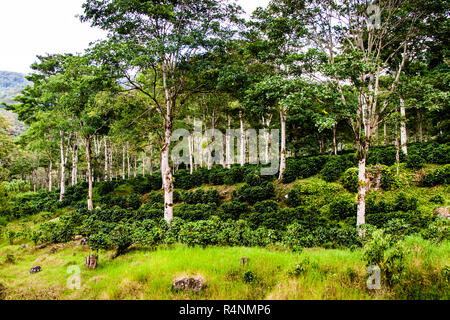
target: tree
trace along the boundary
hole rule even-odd
[[[114,67],[118,77],[125,78],[131,88],[148,96],[151,100],[150,108],[155,108],[159,111],[164,122],[164,137],[161,152],[161,168],[164,193],[164,217],[168,223],[173,219],[173,183],[172,172],[169,162],[169,154],[174,122],[180,108],[192,94],[200,92],[205,85],[190,81],[188,77],[208,67],[201,63],[202,59],[194,59],[202,56],[234,35],[232,24],[237,21],[235,15],[239,12],[239,8],[225,0],[143,1],[126,2],[117,0],[88,0],[83,4],[84,14],[81,18],[82,21],[89,21],[92,25],[109,31],[110,37],[109,42],[104,44],[111,50],[105,50],[99,55],[104,57],[103,62]],[[114,52],[108,56],[107,52]]]

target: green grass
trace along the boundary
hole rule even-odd
[[[230,300],[281,299],[386,299],[395,298],[395,293],[390,290],[370,291],[366,288],[365,265],[361,258],[362,251],[314,249],[307,249],[301,254],[286,251],[244,247],[225,248],[215,247],[205,248],[189,248],[180,245],[160,248],[156,250],[133,248],[126,254],[112,260],[112,252],[99,252],[99,266],[95,271],[83,267],[85,256],[91,252],[85,247],[70,243],[54,253],[50,253],[52,246],[39,250],[1,243],[0,248],[1,257],[5,257],[0,265],[0,282],[8,288],[3,299],[148,299],[152,300],[167,299],[205,299],[209,300],[224,299]],[[416,237],[409,237],[405,242],[408,247],[408,270],[417,270],[424,277],[421,281],[433,281],[433,276],[450,263],[450,246],[447,242],[438,247]],[[206,279],[207,289],[198,294],[172,291],[173,279],[183,275],[201,275]],[[81,289],[75,290],[67,288],[68,266],[77,265],[81,271]],[[255,275],[255,280],[249,284],[244,281],[244,273],[249,271]],[[29,269],[39,264],[44,271],[33,275],[28,274]],[[414,289],[415,283],[409,283],[412,292],[403,293],[409,297],[422,289]],[[249,262],[244,268],[240,262],[241,257],[249,257]],[[298,264],[306,265],[303,272],[293,272]],[[5,262],[7,254],[14,255],[15,263]],[[442,298],[442,288],[438,288],[436,299]]]

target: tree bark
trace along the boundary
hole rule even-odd
[[[165,133],[161,155],[161,165],[162,183],[164,191],[164,217],[167,223],[170,223],[173,219],[173,178],[169,162],[170,145],[172,134],[172,119],[170,113],[165,122]]]
[[[125,146],[123,146],[123,150],[122,165],[122,177],[125,181]]]
[[[337,122],[333,127],[333,143],[334,151],[334,155],[337,155],[338,154],[337,137]]]
[[[60,159],[61,163],[60,190],[60,194],[59,201],[62,201],[64,197],[65,193],[65,173],[66,163],[64,151],[64,133],[61,129],[60,132]]]
[[[105,136],[104,141],[104,181],[107,181],[108,179],[108,152],[107,143],[107,139]]]
[[[48,180],[48,189],[51,193],[52,189],[52,174],[53,164],[53,160],[51,155],[51,153],[49,157],[50,159],[49,167]]]
[[[231,120],[232,120],[230,115],[228,115],[227,124],[226,144],[226,166],[229,170],[231,167],[232,162],[231,157],[231,133],[230,135],[231,129]]]
[[[407,144],[407,131],[405,119],[406,119],[406,114],[405,103],[403,98],[400,98],[400,103],[401,123],[401,129],[400,127],[401,133],[400,138],[401,144],[401,148],[403,152],[406,156],[408,155]]]
[[[91,139],[90,137],[86,137],[86,155],[87,169],[88,189],[88,197],[87,201],[88,209],[89,211],[93,210],[93,178],[91,164]]]
[[[422,143],[423,143],[423,117],[422,113],[420,109],[418,109],[417,112],[418,124],[419,142]]]
[[[286,107],[282,107],[280,111],[281,132],[281,151],[280,166],[280,170],[279,179],[281,180],[283,176],[283,174],[286,168],[286,127],[287,109]]]
[[[245,150],[246,136],[244,126],[243,111],[241,110],[239,110],[240,126],[240,165],[243,166],[245,165]]]

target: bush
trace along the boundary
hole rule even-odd
[[[208,218],[213,215],[217,213],[217,205],[210,203],[208,204],[198,204],[194,205],[186,204],[181,205],[174,208],[174,215],[186,221],[194,221],[210,219]]]
[[[253,204],[259,201],[266,200],[272,198],[275,194],[275,190],[272,182],[263,182],[260,186],[252,187],[248,184],[244,184],[237,192],[238,193],[234,192],[236,200],[242,202],[246,202],[250,204]]]
[[[224,177],[224,183],[228,185],[232,185],[236,184],[241,183],[244,181],[245,173],[245,168],[238,166],[233,166],[231,169],[227,170],[227,171]]]
[[[393,166],[396,162],[396,155],[397,151],[395,147],[391,146],[386,147],[372,147],[368,155],[367,160],[367,165],[375,165],[379,164],[389,166]],[[400,149],[400,162],[405,162],[405,157],[404,153]]]
[[[224,220],[229,220],[227,219],[236,220],[241,219],[246,217],[250,210],[249,206],[245,203],[243,203],[235,201],[230,201],[232,202],[227,202],[222,205],[221,207],[221,211],[219,214],[220,218]]]
[[[202,204],[213,203],[219,206],[220,200],[220,195],[218,191],[216,190],[211,190],[205,191],[201,189],[198,190],[194,192],[185,192],[182,197],[184,202],[188,204],[195,204],[204,203]]]
[[[432,197],[431,197],[429,201],[432,203],[443,205],[445,204],[445,199],[440,195],[438,194],[436,195]]]
[[[426,229],[425,229],[421,232],[423,237],[426,239],[430,240],[433,242],[438,244],[445,240],[449,240],[450,238],[450,221],[447,219],[436,217],[434,221],[429,224]]]
[[[353,166],[352,162],[341,157],[333,157],[327,162],[321,171],[322,178],[326,181],[329,182],[333,182],[339,179],[340,177],[345,171]]]
[[[191,247],[199,245],[200,246],[205,247],[209,245],[217,245],[219,241],[220,226],[217,221],[209,220],[200,220],[202,221],[190,222],[185,224],[181,226],[179,233],[179,238],[180,242],[187,245]]]
[[[412,154],[408,156],[407,164],[406,167],[410,169],[420,169],[424,167],[425,161],[420,155]]]
[[[341,182],[342,186],[348,190],[349,191],[354,193],[358,192],[358,168],[351,168],[347,170],[346,170],[342,177]]]
[[[384,230],[380,229],[374,231],[369,235],[367,243],[364,245],[363,254],[363,258],[366,262],[367,266],[376,266],[380,268],[381,274],[384,278],[389,286],[400,280],[405,266],[405,252],[402,244],[389,234],[386,234]]]
[[[140,198],[139,195],[133,193],[129,195],[127,201],[127,207],[131,209],[135,210],[139,209],[142,203]]]
[[[440,144],[431,149],[431,151],[428,156],[427,159],[429,163],[440,164],[446,164],[450,163],[450,144]]]
[[[355,201],[348,199],[339,199],[341,200],[336,200],[331,203],[330,206],[330,215],[332,219],[339,220],[343,220],[349,217],[352,217],[356,215],[356,205]]]
[[[298,206],[300,205],[300,201],[297,192],[293,189],[291,189],[287,195],[286,203],[288,206],[293,208]]]
[[[422,185],[426,187],[433,187],[439,185],[445,184],[449,184],[450,182],[450,165],[445,165],[444,167],[436,169],[435,171],[431,172],[426,175],[425,176],[422,181]]]

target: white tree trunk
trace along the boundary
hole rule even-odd
[[[123,150],[122,165],[122,177],[125,181],[125,146],[123,146]]]
[[[49,169],[48,180],[48,189],[51,193],[52,189],[52,176],[53,164],[53,160],[51,155],[50,157]]]
[[[129,150],[129,144],[127,141],[127,153],[126,151],[127,159],[127,178],[129,179],[131,175],[130,157]]]
[[[108,179],[108,152],[107,143],[107,139],[105,136],[104,141],[104,181],[107,181]]]
[[[65,173],[66,163],[64,151],[64,133],[61,129],[60,132],[60,155],[61,167],[60,186],[60,194],[59,201],[62,201],[64,197],[65,193]]]
[[[280,166],[280,170],[279,179],[281,180],[283,176],[283,174],[286,168],[286,127],[287,109],[286,107],[282,107],[280,111],[281,131],[281,153]]]
[[[406,156],[408,155],[407,144],[407,131],[405,119],[406,119],[406,114],[405,103],[403,98],[400,98],[400,103],[401,123],[401,133],[400,137],[401,143],[401,148],[403,152]]]
[[[154,145],[150,144],[150,175],[153,175],[153,146]]]
[[[231,120],[232,120],[230,115],[228,115],[228,120],[227,127],[228,131],[226,135],[226,166],[229,170],[231,167],[232,162],[231,155],[231,151],[232,153],[231,146],[231,134],[228,133],[231,132]]]
[[[86,155],[87,169],[88,189],[88,197],[87,201],[88,209],[89,211],[93,210],[93,178],[91,164],[91,140],[88,136],[88,138],[86,138]]]
[[[194,170],[193,161],[194,145],[194,141],[193,134],[190,134],[189,137],[188,141],[189,145],[189,160],[190,174],[192,175]]]
[[[243,166],[245,165],[245,152],[246,136],[244,127],[243,112],[242,110],[239,111],[240,125],[240,165]]]
[[[366,168],[366,157],[364,156],[359,160],[358,171],[358,187],[357,210],[357,227],[365,224],[366,196],[367,189]]]
[[[78,142],[76,137],[75,140],[75,144],[72,150],[72,185],[76,185],[78,182],[78,172],[77,168],[78,164]]]
[[[337,125],[336,123],[333,127],[333,143],[334,151],[334,155],[337,155],[338,154],[337,137]]]
[[[164,191],[164,217],[168,224],[173,220],[173,179],[171,169],[169,164],[170,142],[172,134],[172,126],[170,123],[165,125],[165,137],[163,147],[161,153],[161,165],[162,183]]]

